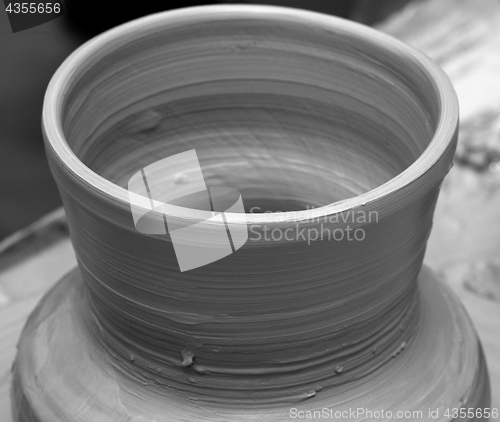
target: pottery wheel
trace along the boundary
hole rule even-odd
[[[394,350],[391,359],[363,379],[326,390],[319,385],[315,391],[304,391],[303,397],[276,405],[246,407],[241,405],[211,405],[202,394],[188,397],[170,387],[160,376],[149,378],[138,377],[132,372],[124,372],[118,361],[104,351],[98,337],[91,336],[88,326],[96,323],[88,311],[87,297],[78,269],[74,270],[63,278],[45,297],[31,316],[24,330],[14,373],[14,401],[17,405],[18,421],[55,421],[82,420],[107,422],[128,420],[165,422],[182,421],[289,421],[291,412],[324,411],[340,412],[352,409],[366,409],[373,412],[422,411],[422,421],[437,420],[429,417],[429,409],[439,409],[440,421],[451,419],[444,416],[446,409],[466,407],[487,407],[488,381],[483,355],[472,325],[463,307],[449,289],[424,267],[419,278],[420,298],[419,305],[420,319],[409,342]],[[186,367],[184,377],[196,380],[211,374],[201,375]],[[392,420],[392,418],[369,418],[361,414],[359,420]],[[331,377],[343,377],[341,373],[331,373]],[[35,329],[36,336],[25,335]]]

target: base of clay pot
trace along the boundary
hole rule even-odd
[[[42,300],[29,318],[19,341],[17,358],[13,367],[12,403],[14,418],[17,422],[98,421],[156,421],[283,421],[295,418],[348,420],[353,418],[353,411],[356,420],[390,420],[397,417],[398,412],[420,412],[398,418],[404,420],[449,421],[458,408],[489,408],[490,400],[489,380],[482,349],[470,320],[461,304],[448,287],[439,282],[428,268],[424,267],[419,277],[420,299],[420,319],[412,339],[408,343],[397,347],[389,361],[364,378],[331,389],[321,389],[305,396],[303,400],[274,407],[256,404],[252,407],[230,406],[214,406],[201,397],[188,396],[147,379],[139,379],[134,374],[121,371],[115,359],[102,348],[98,338],[90,333],[88,327],[99,332],[98,325],[87,306],[86,289],[78,269],[67,274]],[[471,421],[478,418],[464,418]]]

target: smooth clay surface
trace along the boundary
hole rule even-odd
[[[488,380],[478,340],[460,304],[425,271],[419,276],[439,187],[450,166],[456,144],[457,106],[449,80],[428,59],[397,41],[368,28],[321,15],[271,7],[215,6],[151,16],[108,32],[81,47],[59,69],[48,88],[43,117],[48,157],[64,202],[79,268],[66,277],[45,299],[25,326],[14,371],[13,399],[17,421],[189,421],[289,420],[291,407],[303,410],[363,408],[370,410],[425,410],[422,420],[431,420],[428,408],[488,407]],[[134,228],[126,185],[132,175],[157,160],[191,149],[196,149],[207,186],[229,186],[240,191],[248,214],[225,213],[228,223],[248,226],[250,238],[242,248],[220,261],[181,274],[169,235],[144,235]],[[168,204],[162,210],[175,227],[205,219],[204,211]],[[161,187],[173,177],[180,191],[191,181],[189,167],[181,174],[168,172],[151,182]],[[130,199],[134,206],[148,208],[149,198]]]

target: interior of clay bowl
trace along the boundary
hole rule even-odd
[[[439,122],[441,105],[438,91],[416,60],[405,50],[386,45],[386,36],[380,40],[357,32],[358,26],[328,17],[328,27],[306,15],[275,9],[251,9],[239,12],[236,7],[223,13],[169,14],[167,22],[160,16],[126,26],[98,38],[75,55],[71,77],[67,77],[61,121],[63,135],[71,150],[83,164],[110,182],[124,188],[132,175],[157,160],[192,149],[196,150],[207,186],[229,186],[241,192],[247,212],[290,211],[319,207],[362,194],[383,185],[410,167],[431,143]]]

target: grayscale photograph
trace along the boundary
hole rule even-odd
[[[0,422],[284,422],[289,421],[402,422],[500,421],[500,0],[251,0],[177,3],[157,0],[39,0],[24,2],[2,1],[0,13]]]

